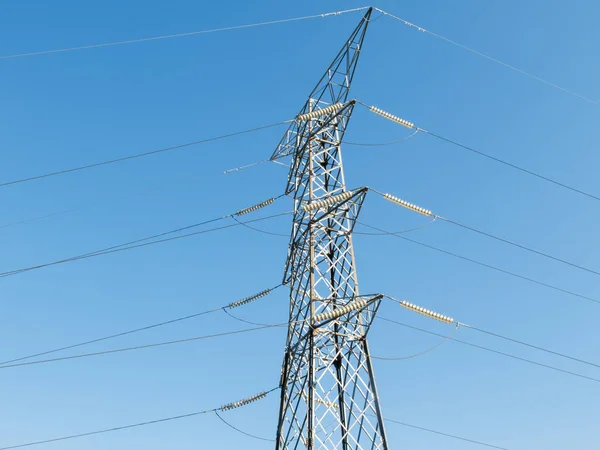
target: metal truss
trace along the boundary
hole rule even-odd
[[[348,191],[345,184],[341,150],[341,143],[354,107],[354,102],[348,100],[349,91],[371,13],[369,9],[308,98],[299,115],[313,113],[308,120],[296,120],[287,131],[271,159],[292,157],[286,193],[294,195],[295,213],[283,283],[290,286],[290,322],[281,379],[281,397],[276,446],[277,450],[307,449],[384,450],[388,448],[366,337],[381,300],[381,295],[360,295],[355,267],[352,233],[367,192],[366,187]],[[318,111],[335,104],[343,104],[323,114]]]

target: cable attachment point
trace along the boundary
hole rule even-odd
[[[235,215],[239,216],[247,214],[270,205],[274,203],[276,199],[275,198],[271,198],[267,200],[255,205],[248,208],[243,209],[236,212]]]
[[[427,309],[403,300],[398,303],[403,307],[423,315],[445,323],[451,324],[455,322],[453,318]]]
[[[336,112],[347,105],[344,103],[336,103],[331,105],[324,108],[318,109],[308,113],[298,115],[295,120],[301,121],[305,121],[313,119],[318,117],[324,115]]]
[[[222,412],[242,407],[262,399],[266,397],[268,393],[267,392],[263,392],[236,402],[223,405],[220,409]]]
[[[403,207],[411,210],[418,213],[429,217],[433,215],[431,211],[413,204],[387,193],[381,195],[386,199]]]
[[[225,307],[231,309],[247,304],[265,296],[271,293],[273,291],[270,289],[266,289],[254,295],[235,302],[230,303],[230,304]]]
[[[397,123],[401,125],[410,129],[416,128],[415,127],[414,123],[413,123],[384,111],[379,108],[373,106],[369,106],[369,109],[373,112],[387,119]]]
[[[340,194],[329,197],[325,199],[314,201],[310,203],[303,206],[304,211],[311,211],[321,209],[332,205],[339,202],[345,201],[351,198],[355,193],[355,191],[347,191]]]

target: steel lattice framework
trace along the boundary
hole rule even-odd
[[[290,320],[281,380],[281,399],[276,446],[278,450],[298,449],[387,450],[388,448],[366,337],[381,300],[379,295],[363,296],[359,294],[352,240],[352,232],[367,191],[363,188],[348,191],[345,184],[341,150],[341,143],[354,107],[354,101],[348,101],[349,91],[371,14],[369,10],[324,74],[297,117],[285,134],[272,158],[292,157],[286,193],[294,196],[295,211],[284,281],[290,288]],[[322,113],[318,112],[332,105],[338,105]]]

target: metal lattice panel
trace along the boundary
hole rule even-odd
[[[348,192],[345,184],[341,150],[340,146],[355,104],[347,101],[351,83],[370,16],[369,10],[315,88],[299,114],[311,113],[337,103],[345,104],[336,111],[293,123],[287,131],[272,158],[292,157],[287,193],[294,194],[295,212],[284,281],[290,288],[290,321],[281,380],[282,391],[276,448],[280,450],[305,449],[388,450],[366,337],[382,296],[360,296],[356,274],[352,237],[352,232],[367,191],[363,188]]]

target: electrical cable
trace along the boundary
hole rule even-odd
[[[224,27],[213,29],[166,35],[143,38],[128,40],[104,43],[65,48],[8,55],[0,56],[0,60],[52,54],[70,52],[74,51],[98,48],[145,42],[154,41],[212,33],[250,28],[283,23],[333,16],[360,11],[370,8],[368,7],[361,7],[352,9],[324,13],[306,16],[275,20],[242,25]]]
[[[344,140],[342,143],[353,146],[361,146],[370,147],[385,146],[394,145],[401,142],[406,141],[410,139],[416,135],[420,130],[419,129],[415,129],[410,135],[404,138],[389,142],[381,143],[360,143],[349,141]]]
[[[235,403],[216,408],[175,416],[149,421],[105,429],[50,439],[3,447],[0,450],[7,450],[55,442],[68,440],[83,437],[134,428],[170,421],[211,413],[215,413],[220,410],[225,411],[244,406],[248,404],[262,399],[279,388],[278,387],[246,399],[241,400]]]
[[[160,322],[114,334],[109,335],[75,344],[70,345],[17,358],[0,362],[0,366],[54,353],[99,342],[136,333],[163,326],[187,320],[220,311],[222,310],[226,312],[229,305],[188,315],[165,321]],[[280,284],[267,290],[269,291],[274,291],[283,285]],[[263,326],[268,324],[259,324]]]
[[[551,255],[534,249],[507,239],[500,237],[491,234],[443,217],[437,216],[442,220],[462,228],[496,240],[524,250],[544,257],[561,263],[573,267],[596,275],[600,275],[600,272],[585,267]]]
[[[241,225],[253,231],[269,235],[288,238],[290,236],[287,234],[277,233],[264,230],[248,225],[243,222],[241,222],[234,216],[232,216],[233,220],[234,220]]]
[[[255,439],[265,441],[273,442],[277,441],[275,439],[271,439],[258,436],[245,432],[238,428],[234,426],[230,423],[225,420],[218,412],[219,411],[214,411],[217,417],[225,424],[229,427],[238,432],[244,435]]]
[[[531,78],[542,83],[593,104],[599,104],[600,102],[584,96],[545,79],[509,64],[462,44],[438,34],[432,32],[378,8],[374,7],[375,10],[381,13],[401,22],[409,27],[430,35],[465,50],[477,55],[511,70]]]
[[[16,275],[25,272],[65,263],[71,262],[94,257],[133,249],[176,240],[193,236],[231,228],[243,225],[236,223],[190,233],[163,239],[131,245],[125,247],[115,246],[102,250],[51,262],[0,273],[0,278]],[[270,219],[290,214],[290,212],[285,212],[247,221],[242,223],[251,223]]]
[[[449,340],[453,336],[460,326],[460,323],[456,323],[456,325],[452,332],[441,341],[432,347],[424,351],[411,355],[403,357],[385,357],[371,356],[371,358],[379,360],[390,361],[406,360],[421,356],[430,352],[438,348]]]
[[[248,324],[255,326],[267,327],[272,326],[277,326],[277,324],[271,324],[255,322],[246,320],[239,317],[238,317],[232,313],[226,308],[222,308],[222,311],[235,320]]]
[[[600,383],[600,379],[595,378],[573,372],[553,366],[541,363],[514,355],[506,353],[486,347],[461,340],[450,336],[449,340],[475,348],[487,351],[496,354],[520,361],[566,374],[585,379],[595,382]],[[427,330],[390,319],[380,316],[376,316],[376,318],[384,321],[422,332],[428,334],[444,338],[444,335]]]
[[[361,225],[403,240],[459,259],[484,267],[536,284],[572,296],[590,301],[596,303],[600,303],[599,300],[568,290],[531,278],[488,264],[445,250],[422,242],[411,239],[401,235],[394,234],[385,230],[357,221]]]
[[[438,217],[434,216],[430,221],[422,225],[415,227],[395,232],[389,232],[395,235],[403,234],[419,230],[427,227],[432,224],[436,221]],[[373,233],[365,232],[359,232],[355,231],[353,234],[372,236],[384,236],[388,234],[383,232],[371,232]]]
[[[545,348],[512,338],[475,327],[471,325],[460,322],[443,315],[435,313],[435,312],[404,301],[399,300],[389,295],[383,295],[387,298],[403,307],[431,318],[437,319],[447,323],[452,324],[476,331],[508,341],[532,348],[543,352],[581,363],[595,367],[600,369],[600,364],[598,364]]]
[[[600,364],[598,364],[578,358],[562,353],[554,351],[515,339],[495,333],[485,330],[469,325],[465,324],[461,324],[463,327],[505,340],[511,342],[538,350],[547,353],[564,358],[595,367],[600,369]]]
[[[26,447],[50,443],[68,440],[83,437],[107,433],[117,431],[145,426],[185,418],[206,414],[214,412],[214,410],[205,410],[187,414],[144,422],[116,427],[100,430],[61,437],[50,439],[3,447],[0,448],[0,450],[6,450]]]
[[[462,228],[504,243],[535,254],[590,273],[600,276],[600,272],[563,259],[551,255],[534,249],[529,247],[475,228],[447,218],[443,216],[435,214],[428,210],[426,210],[389,194],[385,194],[373,188],[368,188],[372,191],[390,201],[406,208],[433,218],[433,220],[438,219]]]
[[[39,216],[33,217],[28,219],[24,219],[13,222],[5,223],[7,224],[0,225],[0,229],[12,227],[48,218],[76,211],[81,209],[86,206],[82,206],[73,208],[57,211]]]
[[[207,335],[199,336],[188,338],[142,345],[95,352],[68,356],[49,359],[18,363],[0,366],[0,370],[18,367],[43,364],[61,361],[91,357],[103,355],[134,351],[142,349],[153,348],[170,345],[189,342],[215,338],[245,333],[272,328],[282,327],[288,325],[287,321],[286,323],[263,326]]]
[[[412,428],[447,437],[478,445],[501,450],[509,450],[509,449],[491,444],[462,437],[446,433],[431,429],[410,424],[392,419],[384,417],[384,421]]]
[[[479,155],[517,170],[563,188],[587,197],[596,200],[600,200],[600,197],[584,191],[535,172],[514,164],[471,147],[450,139],[423,129],[419,128],[422,132],[436,138]]]
[[[103,161],[96,163],[85,165],[48,173],[0,183],[0,188],[8,186],[51,177],[64,174],[88,169],[111,164],[139,158],[192,146],[228,138],[274,127],[289,123],[289,120],[276,123],[217,136],[196,141],[146,152],[136,154],[118,158]]]
[[[600,197],[545,176],[484,152],[450,139],[416,126],[413,123],[384,111],[378,108],[357,100],[355,102],[365,107],[372,112],[408,128],[420,131],[426,134],[453,145],[469,151],[512,168],[527,174],[538,178],[563,188],[587,197],[596,200],[600,201]]]

